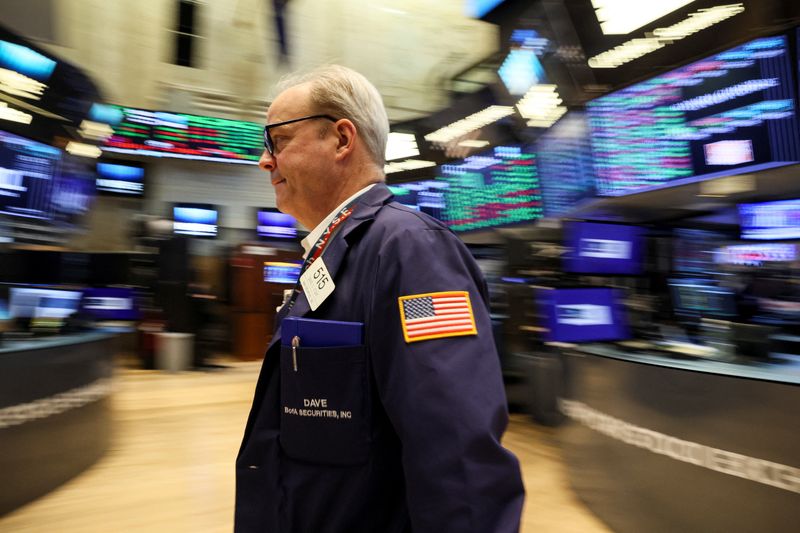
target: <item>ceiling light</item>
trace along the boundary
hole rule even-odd
[[[389,163],[384,166],[384,173],[387,174],[397,172],[437,166],[436,163],[431,161],[409,159],[411,160]]]
[[[558,120],[567,110],[565,106],[559,105],[563,102],[558,93],[556,85],[548,84],[540,84],[532,87],[518,103],[517,108],[523,118],[528,119],[527,125],[530,127],[536,127],[545,128],[550,126]]]
[[[13,108],[8,107],[8,104],[4,102],[0,102],[0,119],[26,124],[30,124],[32,120],[32,115]]]
[[[685,19],[669,27],[656,29],[646,37],[629,40],[623,44],[589,59],[587,64],[592,68],[615,68],[681,39],[700,31],[745,11],[743,3],[729,5],[717,6],[711,8],[698,10]]]
[[[104,140],[113,135],[114,131],[108,124],[87,120],[83,120],[80,125],[79,133],[85,138],[96,140]]]
[[[648,1],[642,0],[592,0],[596,15],[604,34],[624,35],[629,33],[678,9],[694,1],[695,0],[652,0]]]
[[[0,68],[0,91],[10,94],[36,100],[40,99],[45,90],[47,85],[29,77],[14,71],[3,68]]]
[[[486,140],[463,140],[458,143],[458,146],[469,148],[481,148],[486,146],[490,144],[490,142]]]
[[[514,107],[506,106],[493,105],[483,110],[433,132],[423,137],[430,142],[444,144],[457,139],[469,133],[501,119],[514,113]]]
[[[404,133],[390,132],[388,138],[385,154],[385,158],[387,161],[412,157],[419,155],[419,151],[415,136],[414,134]]]
[[[66,151],[73,155],[94,158],[98,158],[102,152],[100,148],[94,145],[72,141],[70,141],[66,147]]]

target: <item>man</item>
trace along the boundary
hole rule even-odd
[[[287,317],[346,322],[339,331],[350,331],[353,323],[363,323],[363,337],[347,346],[307,347],[302,336],[282,340],[280,323],[266,354],[237,462],[236,532],[382,533],[399,532],[517,532],[524,495],[517,459],[498,443],[508,420],[498,357],[492,339],[485,282],[464,244],[440,222],[392,201],[382,173],[389,125],[379,93],[362,75],[343,67],[331,66],[285,81],[268,111],[261,168],[270,173],[278,208],[313,230],[303,242],[307,263],[299,285],[277,316],[279,323]],[[320,336],[330,322],[323,322],[312,334]]]

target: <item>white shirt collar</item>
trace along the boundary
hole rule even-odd
[[[325,218],[300,242],[304,250],[303,259],[307,257],[313,246],[317,241],[338,212],[351,201],[370,190],[375,184],[375,182],[363,188],[345,200],[338,206],[332,210],[330,214]]]

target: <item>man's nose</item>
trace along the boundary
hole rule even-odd
[[[266,150],[264,150],[259,160],[258,164],[261,169],[270,172],[274,170],[276,166],[276,162],[274,157]]]

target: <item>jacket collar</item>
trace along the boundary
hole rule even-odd
[[[331,278],[335,281],[339,269],[350,245],[356,238],[354,232],[359,227],[372,221],[380,209],[392,199],[393,195],[385,183],[377,183],[374,187],[359,197],[354,205],[354,212],[344,223],[341,229],[335,233],[322,256]],[[302,292],[297,298],[295,304],[289,313],[279,312],[277,324],[287,315],[300,317],[304,316],[310,312],[309,302]],[[280,327],[278,327],[270,343],[270,347],[280,339]]]

